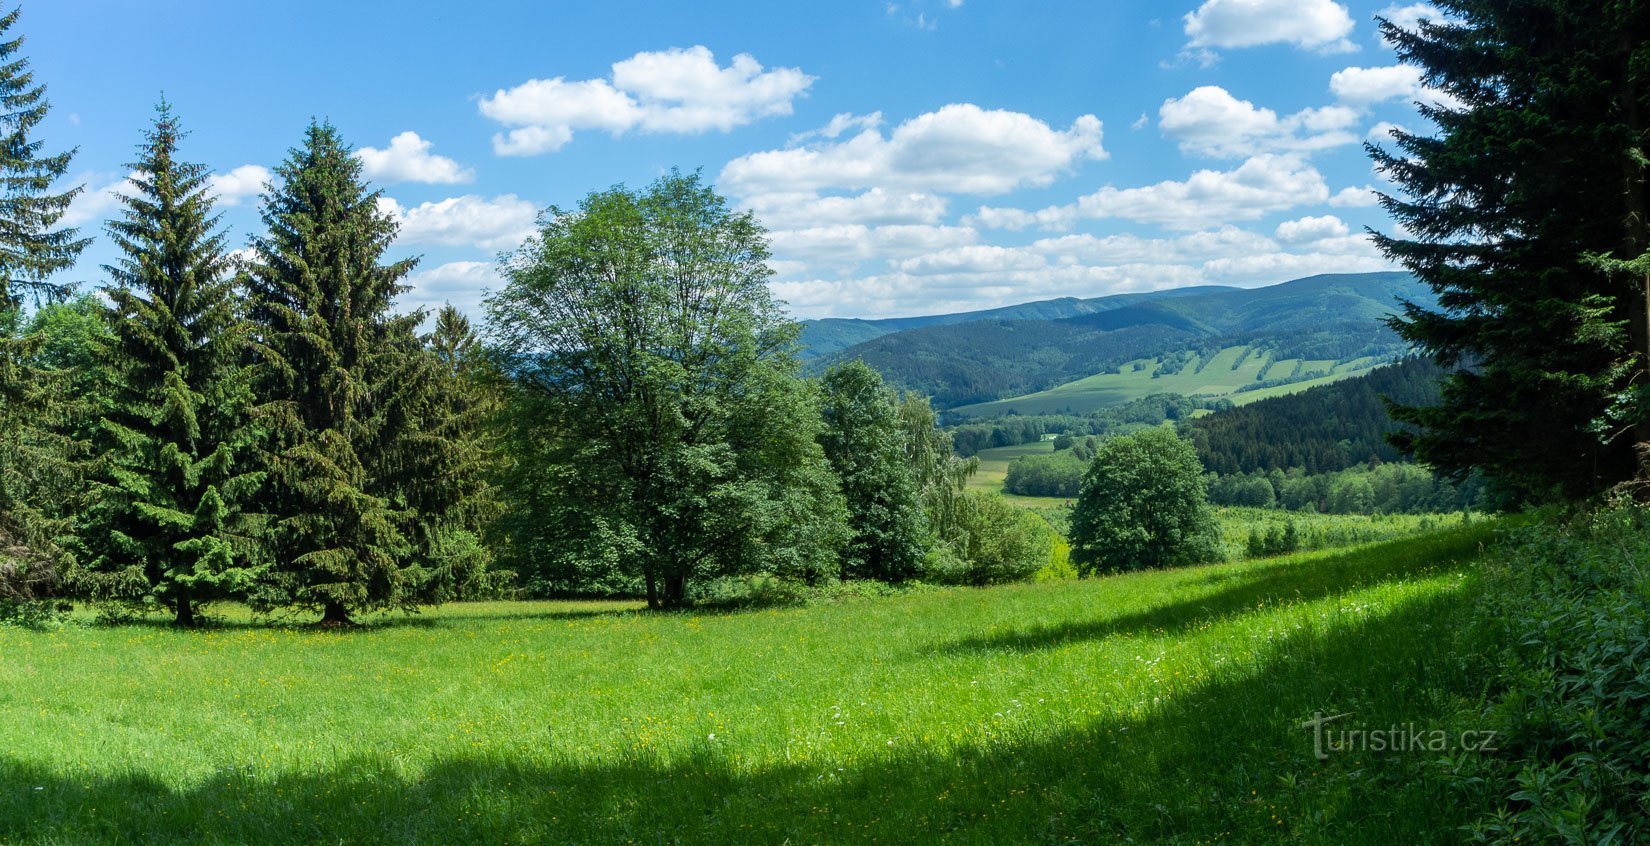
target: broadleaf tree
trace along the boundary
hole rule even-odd
[[[495,335],[534,433],[514,475],[535,484],[516,505],[532,507],[531,518],[512,522],[517,527],[554,525],[516,540],[517,548],[555,541],[546,553],[603,562],[644,591],[652,608],[680,607],[691,601],[694,584],[715,577],[768,571],[803,578],[829,572],[844,538],[844,505],[816,438],[821,428],[816,393],[798,374],[796,331],[770,293],[766,235],[750,213],[733,213],[699,175],[673,172],[641,190],[619,187],[591,194],[574,209],[551,208],[541,218],[540,231],[505,263],[506,286],[488,301]]]
[[[840,579],[862,578],[898,583],[918,576],[927,549],[928,531],[909,453],[906,428],[901,418],[897,396],[879,374],[862,361],[853,360],[833,366],[821,378],[823,429],[819,440],[837,477],[848,508],[851,537],[841,559]]]
[[[1157,427],[1134,434],[1109,437],[1098,444],[1071,517],[1071,560],[1083,575],[1185,565],[1216,560],[1220,554],[1218,529],[1209,508],[1201,464],[1191,443],[1169,428]]]

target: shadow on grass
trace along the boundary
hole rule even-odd
[[[1443,727],[1473,686],[1470,657],[1455,635],[1472,602],[1473,582],[1465,581],[1377,617],[1279,635],[1254,662],[1216,682],[1165,691],[1158,710],[1138,719],[1103,718],[1077,729],[1028,737],[1009,728],[985,727],[980,743],[947,753],[898,745],[855,760],[748,768],[704,746],[696,755],[667,761],[639,754],[583,763],[548,752],[536,760],[458,756],[415,768],[371,756],[310,772],[267,774],[231,769],[182,787],[141,775],[78,774],[27,763],[18,750],[0,752],[0,842],[54,844],[131,843],[802,843],[895,842],[899,843],[1266,842],[1413,844],[1457,841],[1460,824],[1477,816],[1476,798],[1443,790],[1433,757],[1415,753],[1313,758],[1311,735],[1299,727],[1314,711],[1353,712],[1358,723],[1375,727],[1406,722]]]
[[[204,623],[194,628],[178,628],[170,618],[145,617],[108,623],[95,622],[90,625],[114,628],[140,628],[184,632],[263,630],[329,632],[345,635],[401,628],[439,629],[451,625],[490,621],[563,621],[628,615],[645,612],[645,606],[630,606],[614,603],[614,607],[566,608],[551,610],[523,610],[491,613],[471,613],[462,611],[463,603],[452,603],[429,614],[417,612],[387,613],[364,617],[357,626],[322,627],[314,615],[300,614],[230,618],[207,616]]]
[[[1240,571],[1224,568],[1180,582],[1175,589],[1200,594],[1133,614],[998,632],[956,640],[936,647],[940,653],[1028,652],[1127,633],[1183,631],[1200,623],[1225,619],[1264,606],[1315,600],[1378,583],[1418,575],[1474,557],[1491,535],[1489,526],[1419,537],[1390,540],[1341,552],[1284,560]]]

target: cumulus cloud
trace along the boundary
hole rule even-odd
[[[462,167],[452,159],[430,153],[434,144],[411,130],[395,135],[386,149],[362,147],[354,154],[362,161],[364,174],[368,179],[389,184],[407,182],[434,184],[455,184],[473,181],[475,172]]]
[[[1274,111],[1237,98],[1220,86],[1201,86],[1182,97],[1166,100],[1159,110],[1159,125],[1166,136],[1177,140],[1183,152],[1203,156],[1241,158],[1264,152],[1306,151],[1319,150],[1356,142],[1357,135],[1347,130],[1360,118],[1356,110],[1343,106],[1308,109],[1283,118]]]
[[[1104,159],[1101,122],[1090,114],[1078,118],[1067,130],[1058,130],[1024,113],[983,109],[973,104],[952,104],[902,123],[886,135],[872,127],[845,140],[749,154],[727,163],[718,180],[721,187],[737,195],[879,188],[894,190],[995,195],[1026,186],[1045,186],[1083,159]]]
[[[208,191],[214,195],[220,205],[235,206],[247,199],[259,195],[273,179],[273,174],[265,167],[250,164],[240,166],[225,173],[211,175],[208,184]]]
[[[1282,222],[1277,228],[1275,233],[1278,240],[1287,243],[1302,243],[1349,236],[1349,227],[1338,217],[1331,215],[1326,216],[1308,217]]]
[[[493,263],[478,261],[455,261],[415,273],[406,280],[410,290],[401,296],[401,304],[413,308],[436,308],[449,302],[474,317],[479,316],[482,300],[486,293],[501,288],[503,281]]]
[[[738,54],[727,67],[720,66],[709,48],[697,47],[640,53],[614,64],[608,78],[574,81],[563,78],[533,79],[509,89],[501,89],[480,101],[480,112],[510,129],[493,136],[494,151],[501,155],[525,156],[554,152],[570,141],[577,130],[602,130],[616,136],[631,131],[695,134],[713,130],[727,131],[765,117],[792,114],[794,100],[805,93],[815,79],[796,68],[765,69],[751,54]]]
[[[1446,15],[1434,5],[1426,3],[1416,3],[1407,5],[1391,5],[1381,10],[1377,16],[1407,31],[1416,31],[1420,22],[1426,20],[1433,22],[1445,22]]]
[[[1340,208],[1362,208],[1373,207],[1379,204],[1377,190],[1373,185],[1367,185],[1360,187],[1350,187],[1343,189],[1332,196],[1328,202],[1330,206]]]
[[[87,173],[76,177],[73,184],[83,186],[83,190],[73,199],[60,220],[60,224],[66,226],[83,226],[113,217],[121,205],[120,194],[130,194],[134,189],[130,182],[138,173],[134,172],[123,176],[111,177],[106,174]]]
[[[926,192],[895,191],[874,188],[859,194],[850,196],[823,196],[813,192],[802,192],[759,194],[747,199],[744,205],[754,212],[760,221],[770,229],[791,229],[825,225],[855,223],[876,225],[885,224],[935,224],[946,214],[948,203],[945,198]]]
[[[1397,99],[1416,99],[1424,89],[1420,69],[1412,65],[1400,64],[1394,66],[1366,68],[1360,67],[1349,67],[1334,73],[1330,81],[1330,90],[1340,101],[1361,105],[1366,105]]]
[[[805,262],[811,269],[829,265],[846,270],[868,260],[894,261],[939,250],[972,244],[977,241],[977,231],[965,226],[904,225],[869,226],[862,224],[839,224],[771,232],[770,238],[775,256],[783,260]]]
[[[1350,52],[1358,49],[1348,38],[1354,28],[1354,22],[1344,6],[1332,0],[1207,0],[1199,8],[1185,16],[1184,21],[1189,51],[1251,47],[1272,44],[1285,44],[1322,53]]]
[[[406,208],[390,197],[380,198],[380,208],[400,224],[399,240],[404,243],[471,247],[490,251],[514,249],[534,231],[537,210],[534,204],[513,194],[506,194],[489,199],[474,195],[466,195]]]
[[[1297,157],[1266,154],[1253,157],[1231,171],[1199,170],[1183,181],[1166,181],[1148,186],[1129,188],[1107,187],[1079,199],[1075,204],[1036,211],[982,208],[972,219],[982,226],[1014,229],[1034,225],[1052,229],[1068,228],[1080,219],[1119,218],[1136,222],[1156,224],[1173,229],[1200,229],[1230,221],[1253,220],[1298,206],[1320,204],[1330,197],[1321,173]]]

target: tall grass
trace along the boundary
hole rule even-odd
[[[943,590],[804,608],[730,614],[648,615],[618,604],[500,603],[453,606],[417,618],[382,617],[360,632],[336,633],[233,622],[201,634],[152,625],[0,631],[0,843],[728,843],[743,842],[1207,842],[1442,843],[1478,812],[1439,788],[1431,757],[1347,755],[1319,762],[1301,723],[1315,711],[1352,712],[1369,723],[1449,720],[1474,693],[1473,653],[1457,625],[1477,599],[1473,561],[1494,527],[1486,524],[1335,552],[1075,582]]]

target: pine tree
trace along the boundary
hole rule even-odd
[[[1441,406],[1402,409],[1397,417],[1423,429],[1400,440],[1420,458],[1460,479],[1479,467],[1504,490],[1532,499],[1584,496],[1650,470],[1650,301],[1650,182],[1650,8],[1601,0],[1491,2],[1487,0],[1440,1],[1442,17],[1408,32],[1383,21],[1382,30],[1405,61],[1420,67],[1427,82],[1459,101],[1456,105],[1422,107],[1436,132],[1395,134],[1395,150],[1369,148],[1378,168],[1404,190],[1382,201],[1410,236],[1377,236],[1377,244],[1438,292],[1440,310],[1409,306],[1396,328],[1440,363],[1461,369],[1445,381]]]
[[[89,242],[75,228],[58,226],[79,188],[54,193],[51,186],[68,171],[74,151],[48,155],[33,134],[50,110],[45,87],[35,82],[27,60],[21,54],[23,38],[9,36],[20,12],[15,8],[0,16],[0,557],[9,557],[3,549],[29,550],[29,560],[47,560],[42,548],[50,545],[50,532],[38,508],[31,477],[64,459],[43,426],[59,413],[48,404],[49,391],[27,362],[38,341],[19,336],[20,306],[26,293],[51,298],[66,293],[66,287],[47,282],[53,274],[71,267]]]
[[[171,607],[178,625],[195,625],[198,603],[246,596],[259,574],[256,520],[243,509],[262,480],[252,463],[256,440],[246,417],[251,389],[244,359],[248,337],[235,292],[232,263],[213,206],[207,167],[177,158],[184,131],[164,100],[133,164],[132,194],[124,197],[125,213],[107,229],[124,258],[106,269],[114,283],[106,289],[112,335],[107,351],[113,410],[103,418],[94,440],[89,505],[77,521],[77,534],[84,549],[84,581],[95,597]]]
[[[436,313],[434,329],[424,340],[431,377],[423,382],[429,395],[413,453],[421,459],[415,469],[422,480],[407,487],[410,501],[417,513],[415,540],[431,571],[425,590],[426,598],[435,601],[472,597],[487,589],[491,555],[482,539],[501,508],[493,486],[500,462],[496,430],[500,423],[503,378],[490,363],[469,320],[449,303]]]
[[[424,314],[395,315],[389,310],[415,260],[379,263],[396,236],[396,223],[377,208],[380,195],[363,184],[360,164],[330,124],[312,123],[301,146],[276,170],[279,183],[264,200],[261,215],[269,233],[253,241],[255,257],[245,274],[256,343],[257,414],[271,432],[267,458],[270,480],[259,509],[272,520],[273,591],[257,603],[321,610],[324,625],[348,625],[353,612],[416,605],[426,572],[413,561],[416,513],[405,492],[416,481],[417,453],[411,434],[417,431],[427,358],[413,331]]]

